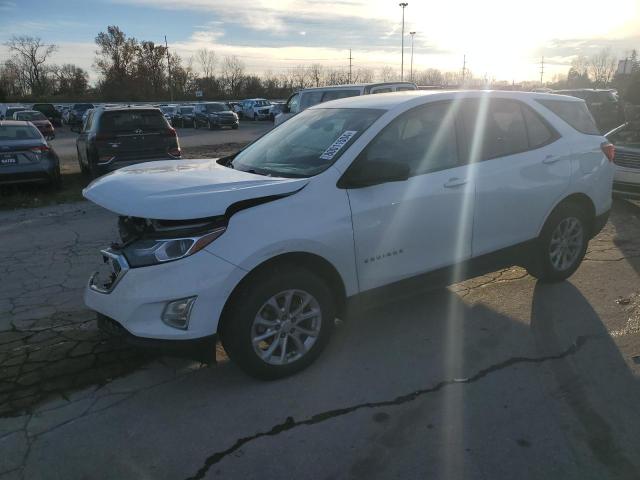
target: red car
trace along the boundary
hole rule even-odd
[[[14,120],[31,122],[42,134],[47,140],[55,139],[55,131],[52,124],[42,112],[32,110],[18,111],[13,116]]]

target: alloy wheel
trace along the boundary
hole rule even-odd
[[[297,361],[308,353],[319,338],[322,321],[322,315],[319,303],[316,298],[306,291],[296,289],[283,291],[271,297],[260,307],[251,327],[251,339],[254,351],[263,362],[273,365],[285,365]]]
[[[549,254],[551,263],[556,270],[560,271],[569,270],[579,257],[583,247],[584,241],[584,235],[582,223],[580,220],[574,217],[566,217],[556,227],[551,236],[549,247]]]

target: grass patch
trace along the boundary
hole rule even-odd
[[[89,180],[85,175],[79,173],[63,173],[61,187],[57,189],[51,187],[47,185],[29,184],[18,185],[9,185],[0,187],[0,210],[9,210],[21,208],[29,208],[75,202],[83,199],[82,194],[82,189],[88,185]]]

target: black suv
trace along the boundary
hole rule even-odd
[[[71,108],[68,115],[68,123],[70,126],[77,125],[81,125],[83,122],[83,117],[86,111],[94,108],[94,105],[89,103],[82,103],[78,104],[74,104]]]
[[[194,123],[194,105],[180,105],[176,107],[176,111],[173,117],[173,121],[172,123],[174,127],[192,127]]]
[[[230,106],[222,102],[207,102],[205,103],[200,103],[195,105],[193,125],[194,128],[199,128],[200,126],[204,126],[210,129],[218,128],[226,126],[237,129],[239,125],[238,115],[232,111]]]
[[[595,89],[575,89],[571,90],[558,90],[551,93],[571,96],[584,99],[601,133],[606,133],[626,122],[625,121],[624,110],[615,93],[611,90]]]
[[[55,126],[61,126],[62,122],[62,117],[61,112],[58,111],[53,104],[47,103],[41,103],[39,104],[35,104],[32,106],[32,110],[38,111],[44,114],[51,123]]]
[[[83,173],[89,173],[93,178],[125,166],[143,162],[182,158],[177,133],[168,123],[162,112],[158,108],[146,107],[117,107],[115,108],[97,108],[90,112],[76,142],[79,164]],[[75,131],[79,130],[76,126]]]

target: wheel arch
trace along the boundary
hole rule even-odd
[[[229,316],[229,308],[242,288],[257,275],[267,271],[274,271],[280,268],[285,268],[289,266],[306,268],[321,277],[326,283],[333,295],[336,305],[336,310],[340,316],[345,310],[347,297],[345,284],[338,270],[332,263],[322,256],[313,253],[298,251],[300,252],[289,252],[277,255],[257,265],[242,278],[236,285],[228,297],[222,310],[218,327],[218,332],[222,331]]]
[[[543,223],[539,228],[538,235],[541,233],[549,218],[560,208],[567,204],[576,205],[586,212],[588,224],[590,231],[590,236],[592,236],[595,222],[596,212],[595,204],[589,196],[582,192],[575,192],[563,198],[555,204],[553,208],[547,214]]]

